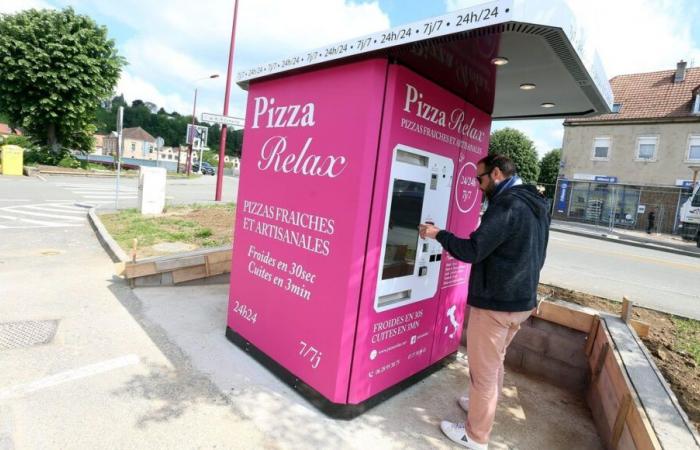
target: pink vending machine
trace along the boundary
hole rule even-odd
[[[352,417],[439,368],[444,359],[459,349],[470,266],[451,258],[436,241],[419,239],[417,224],[427,221],[467,237],[478,224],[481,198],[475,178],[477,161],[487,154],[491,116],[403,66],[378,58],[252,82],[249,87],[244,146],[235,225],[227,337],[301,392],[327,414],[337,417]]]

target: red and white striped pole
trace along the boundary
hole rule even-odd
[[[228,115],[232,72],[234,56],[235,38],[238,3],[238,0],[235,0],[234,7],[233,22],[231,36],[227,75],[223,113],[224,117]],[[223,180],[224,164],[225,152],[227,133],[227,129],[226,125],[222,125],[221,129],[219,155],[217,177],[215,201],[221,201]]]

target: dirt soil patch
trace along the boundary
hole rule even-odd
[[[130,258],[133,253],[133,241],[137,238],[136,253],[136,259],[171,254],[153,247],[163,243],[177,243],[188,244],[192,249],[230,245],[232,241],[233,228],[235,212],[235,204],[231,203],[210,205],[196,205],[169,207],[163,214],[155,216],[143,216],[135,209],[123,210],[118,213],[101,214],[100,218],[110,234]]]
[[[700,322],[646,309],[636,306],[633,310],[633,317],[651,325],[649,336],[642,339],[652,355],[655,363],[674,392],[679,402],[700,433]],[[603,298],[550,285],[540,285],[539,291],[541,295],[563,300],[611,313],[621,314],[621,303]]]

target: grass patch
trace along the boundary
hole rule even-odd
[[[687,353],[692,356],[696,363],[700,366],[700,321],[676,317],[671,318],[676,327],[675,334],[676,339],[674,345],[674,350]]]
[[[197,248],[222,246],[231,243],[233,217],[235,210],[235,204],[231,203],[218,204],[194,205],[169,207],[164,214],[157,216],[144,216],[136,209],[121,210],[117,213],[99,215],[101,220],[114,240],[129,254],[133,245],[133,238],[138,240],[138,249],[137,254],[142,257],[158,254],[156,250],[149,248],[160,243],[182,243],[189,244]]]

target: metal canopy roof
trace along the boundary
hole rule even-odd
[[[491,2],[306,52],[237,73],[237,83],[246,90],[249,82],[375,57],[383,57],[407,67],[458,95],[498,119],[555,118],[610,113],[613,100],[610,85],[595,50],[591,48],[563,0],[499,0]],[[521,85],[535,85],[527,91]],[[496,65],[497,60],[502,62],[508,60],[505,65]]]

